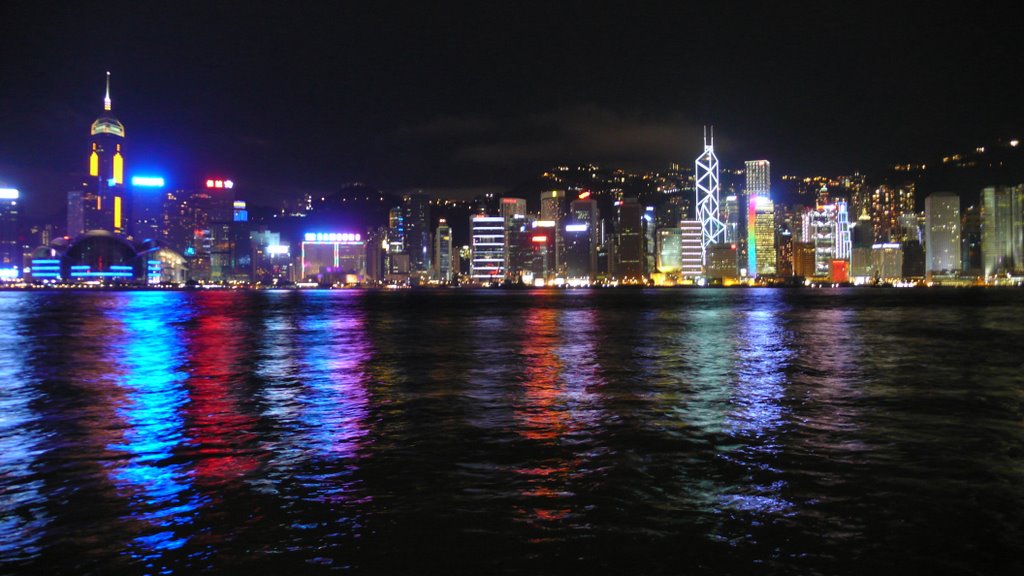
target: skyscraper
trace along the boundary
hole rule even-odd
[[[408,256],[405,250],[405,218],[402,206],[397,206],[389,209],[388,228],[388,247],[386,259],[387,274],[408,274]]]
[[[575,200],[571,204],[567,221],[561,228],[565,246],[564,253],[568,277],[595,279],[598,272],[598,246],[601,240],[599,211],[597,202],[588,196]],[[585,231],[587,237],[585,242],[581,237]]]
[[[751,200],[751,205],[753,218],[751,222],[751,239],[754,241],[749,243],[748,254],[750,261],[750,276],[774,275],[776,271],[775,220],[774,204],[767,196],[754,196]]]
[[[643,248],[643,229],[642,218],[643,210],[636,198],[627,198],[616,203],[616,217],[617,258],[614,274],[620,280],[626,282],[641,282],[643,278],[646,258]]]
[[[19,276],[22,260],[22,251],[18,241],[19,213],[19,206],[20,194],[19,190],[11,188],[0,188],[0,280],[15,278]]]
[[[851,241],[852,239],[850,273],[852,277],[866,278],[871,276],[873,263],[872,258],[872,247],[874,243],[874,238],[871,219],[866,206],[864,206],[856,222],[851,228]]]
[[[67,219],[66,234],[72,238],[76,237],[85,231],[85,215],[86,205],[84,197],[87,191],[79,189],[68,191],[66,207]]]
[[[505,257],[504,252],[504,219],[500,216],[488,216],[481,214],[471,215],[472,256],[470,274],[474,282],[485,284],[501,282],[503,278]]]
[[[751,277],[776,274],[775,222],[774,205],[771,200],[770,189],[770,163],[766,160],[745,161],[747,212],[747,274]]]
[[[656,251],[657,243],[655,234],[656,230],[655,219],[656,221],[655,207],[651,206],[647,206],[644,211],[642,217],[644,262],[644,269],[643,273],[648,276],[656,271]]]
[[[982,252],[984,275],[989,276],[1006,272],[1014,272],[1024,269],[1024,197],[1024,185],[1012,187],[989,187],[982,190],[981,219]]]
[[[521,235],[528,232],[526,218],[526,200],[521,198],[503,197],[500,203],[501,215],[504,221],[504,250],[505,260],[504,265],[505,275],[514,281],[521,272],[522,264],[520,250]]]
[[[409,256],[410,273],[424,273],[430,270],[430,232],[429,228],[430,208],[429,197],[423,194],[408,194],[403,197],[405,250]]]
[[[961,268],[962,273],[976,276],[982,273],[983,269],[981,221],[980,208],[976,206],[971,206],[963,211],[961,222],[961,257],[962,261]]]
[[[90,130],[90,152],[88,162],[88,173],[91,178],[85,192],[94,192],[97,196],[97,210],[102,216],[102,228],[117,233],[127,232],[128,217],[125,203],[124,184],[125,161],[123,147],[126,135],[124,125],[111,113],[112,105],[110,95],[110,73],[107,71],[103,112],[92,124]]]
[[[816,210],[806,214],[806,222],[805,227],[814,246],[815,260],[815,276],[830,276],[834,262],[838,260],[847,262],[851,261],[852,249],[851,235],[848,214],[848,205],[844,200],[830,204],[821,206]]]
[[[565,203],[566,195],[564,191],[558,190],[541,192],[541,221],[551,221],[557,224],[561,222],[565,215]]]
[[[681,254],[682,250],[682,230],[678,227],[660,228],[657,231],[657,271],[664,274],[678,273],[682,266]],[[699,246],[699,222],[698,224],[698,248]]]
[[[900,219],[904,214],[914,214],[914,197],[915,187],[912,182],[899,187],[884,185],[877,188],[871,196],[871,215],[876,243],[899,242],[905,239],[904,227]]]
[[[720,192],[719,171],[719,163],[713,149],[713,128],[710,143],[705,132],[703,153],[695,160],[696,202],[696,218],[701,224],[702,264],[707,265],[707,250],[710,245],[721,241],[721,237],[724,231],[724,226],[719,219],[719,196]]]
[[[438,281],[444,283],[450,283],[453,277],[452,259],[453,255],[452,250],[452,240],[451,229],[444,218],[441,218],[435,234],[435,249],[434,264],[435,276]]]
[[[925,210],[926,218],[925,231],[926,273],[939,272],[953,272],[961,269],[960,248],[961,235],[960,200],[958,195],[947,192],[929,194],[925,199]]]
[[[689,278],[696,278],[702,274],[702,259],[704,255],[701,232],[702,228],[700,222],[688,220],[680,221],[680,275]]]
[[[770,198],[770,162],[767,160],[753,160],[745,162],[746,191],[748,198],[753,197],[761,197]]]
[[[734,243],[739,241],[740,221],[742,217],[742,213],[737,195],[727,195],[724,200],[721,207],[721,220],[724,226],[724,235],[720,242],[727,243]]]
[[[552,245],[553,270],[561,270],[564,257],[564,241],[562,237],[562,228],[566,215],[566,192],[559,190],[541,192],[541,221],[553,223],[551,241]]]

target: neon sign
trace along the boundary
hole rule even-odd
[[[133,176],[131,180],[131,185],[138,187],[165,187],[165,180],[163,177],[153,176]]]
[[[318,233],[309,232],[304,234],[304,241],[310,243],[357,243],[361,242],[361,236],[357,233]]]
[[[223,189],[232,189],[234,184],[232,180],[212,179],[206,179],[206,188]]]

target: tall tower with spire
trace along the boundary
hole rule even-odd
[[[90,151],[88,165],[90,184],[95,183],[95,212],[99,213],[98,222],[90,224],[87,228],[97,227],[117,233],[125,233],[128,220],[124,201],[125,179],[124,151],[125,131],[124,125],[112,114],[112,103],[110,95],[110,71],[106,75],[106,89],[103,104],[103,110],[99,117],[92,123],[90,131]]]
[[[719,197],[720,193],[719,174],[719,164],[713,148],[713,126],[711,130],[711,138],[709,143],[707,129],[705,126],[704,137],[704,151],[695,161],[696,193],[696,216],[701,225],[701,236],[702,264],[706,267],[708,263],[708,247],[712,244],[719,242],[724,231],[725,227],[719,218]]]

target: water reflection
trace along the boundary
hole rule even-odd
[[[362,311],[348,295],[312,295],[310,301],[296,302],[285,294],[274,295],[273,306],[265,319],[261,356],[257,370],[267,384],[263,390],[265,413],[278,431],[264,482],[259,483],[258,489],[285,499],[284,511],[290,518],[288,528],[299,532],[330,530],[333,539],[359,530],[362,524],[359,509],[367,500],[357,475],[368,429],[366,420],[369,402],[366,371],[370,353]],[[328,506],[317,510],[309,508],[310,502]],[[303,314],[297,314],[296,306],[303,306]]]
[[[191,361],[186,383],[191,401],[187,406],[189,440],[198,452],[195,464],[195,481],[207,488],[229,483],[254,471],[258,466],[256,420],[243,409],[248,402],[243,385],[248,367],[247,347],[251,344],[248,326],[242,321],[254,311],[244,307],[246,303],[232,293],[207,292],[196,295],[194,319],[187,339],[186,354]]]
[[[306,393],[299,397],[303,407],[300,418],[308,434],[306,448],[319,458],[335,460],[356,458],[367,431],[365,422],[368,404],[366,364],[371,353],[366,338],[366,329],[360,312],[354,307],[339,306],[331,309],[323,317],[310,319],[305,323],[303,333],[304,371],[307,376]]]
[[[524,520],[547,530],[583,526],[582,516],[589,504],[579,500],[576,487],[595,471],[591,462],[598,454],[592,449],[601,428],[602,417],[597,389],[603,385],[596,363],[596,339],[593,310],[560,309],[542,298],[537,305],[524,311],[525,321],[517,338],[521,343],[518,362],[522,365],[522,384],[516,392],[514,407],[517,433],[534,445],[531,449],[548,456],[534,459],[514,470],[524,485],[522,495],[531,506],[517,507]],[[539,537],[536,541],[545,541],[550,537]]]
[[[733,408],[726,421],[726,430],[736,443],[735,447],[723,447],[720,457],[744,470],[742,483],[731,487],[720,498],[720,504],[724,509],[755,514],[758,522],[765,521],[764,516],[788,511],[793,506],[783,495],[786,484],[776,462],[782,449],[780,434],[785,416],[784,399],[787,368],[793,357],[792,336],[780,320],[789,311],[782,291],[760,291],[752,296],[747,308],[738,321],[736,337],[739,343],[734,355],[736,379],[730,402]]]
[[[1021,557],[1020,363],[1016,346],[1024,336],[1023,297],[1014,291],[955,297],[1003,300],[1003,307],[955,306],[956,313],[925,308],[912,295],[855,292],[744,290],[546,292],[540,291],[413,291],[389,292],[0,293],[0,358],[0,573],[306,572],[332,570],[371,573],[587,573],[857,573],[898,562],[997,573],[1019,573],[1004,559]]]
[[[170,293],[138,293],[124,296],[117,307],[109,309],[109,316],[121,323],[122,329],[110,347],[112,361],[120,366],[121,379],[118,383],[123,390],[124,398],[117,411],[122,423],[123,436],[120,442],[109,445],[110,449],[125,452],[128,458],[119,460],[111,474],[119,493],[128,498],[129,518],[142,525],[135,529],[141,533],[129,544],[129,554],[149,561],[183,546],[193,531],[185,526],[192,523],[201,500],[192,488],[192,471],[190,465],[174,459],[186,441],[183,411],[189,400],[184,384],[188,374],[182,369],[187,357],[179,324],[191,318],[191,310],[181,302],[182,295]]]
[[[17,294],[0,292],[0,351],[0,358],[0,562],[28,560],[40,552],[38,544],[50,520],[50,514],[45,510],[44,478],[37,473],[37,462],[46,449],[44,442],[46,434],[42,427],[41,416],[31,405],[42,397],[35,384],[26,376],[28,371],[23,359],[32,355],[33,350],[25,345],[26,331],[23,326],[26,302]]]

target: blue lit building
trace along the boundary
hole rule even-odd
[[[156,241],[148,241],[139,245],[122,235],[103,230],[94,230],[81,235],[68,244],[62,238],[48,246],[36,248],[27,264],[27,278],[35,284],[110,284],[133,285],[180,284],[186,280],[186,261],[181,255]]]
[[[21,247],[18,241],[19,213],[19,204],[20,194],[17,189],[7,188],[0,188],[0,282],[18,278],[21,264]]]

